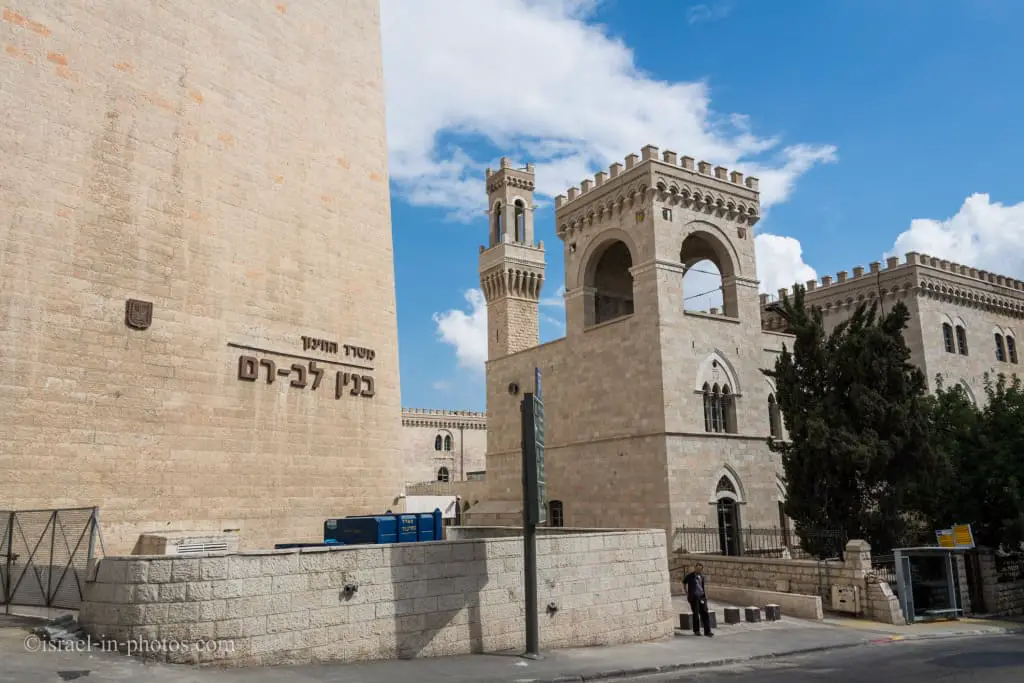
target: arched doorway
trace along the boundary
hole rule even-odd
[[[717,506],[716,506],[719,534],[720,548],[723,555],[736,556],[743,554],[740,540],[740,514],[736,488],[728,477],[722,475],[716,487]]]

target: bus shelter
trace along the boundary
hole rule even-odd
[[[963,607],[959,598],[959,580],[956,569],[955,554],[965,552],[966,548],[931,546],[895,549],[894,554],[898,596],[907,624],[940,619],[956,619],[963,615]]]

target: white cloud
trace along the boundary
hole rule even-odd
[[[761,232],[755,238],[755,253],[761,292],[776,295],[778,290],[783,288],[790,289],[795,283],[802,284],[809,280],[817,279],[817,272],[803,261],[802,247],[798,239]]]
[[[531,161],[537,164],[538,195],[553,196],[648,143],[670,147],[674,150],[761,177],[763,208],[787,199],[796,179],[814,165],[836,159],[835,147],[798,144],[781,148],[779,139],[754,135],[746,116],[735,114],[718,115],[711,110],[708,87],[704,82],[666,82],[639,71],[632,50],[598,25],[586,23],[597,3],[589,0],[455,0],[429,1],[383,0],[382,16],[391,176],[400,195],[413,204],[446,208],[455,219],[478,217],[485,207],[482,173],[496,159],[470,154],[452,140],[486,142],[521,163]]]
[[[687,10],[687,22],[691,25],[714,22],[724,19],[731,13],[732,7],[726,4],[714,3],[710,5],[704,4],[698,4],[693,6]]]
[[[482,373],[487,357],[487,311],[485,298],[479,289],[471,289],[463,293],[469,306],[469,310],[452,309],[443,313],[435,313],[433,319],[436,325],[440,341],[453,346],[459,367]]]
[[[968,197],[955,215],[945,220],[917,219],[912,221],[910,227],[896,238],[891,255],[903,256],[906,252],[915,251],[1016,278],[1024,277],[1024,201],[1014,205],[992,202],[988,194],[976,193]]]
[[[432,383],[432,389],[438,392],[443,393],[448,393],[451,389],[451,383],[445,380],[439,380]]]
[[[543,307],[559,308],[564,309],[565,304],[564,297],[566,289],[564,285],[561,285],[555,293],[555,294],[549,297],[540,297],[539,305]]]

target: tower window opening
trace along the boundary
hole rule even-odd
[[[522,200],[518,199],[514,201],[514,215],[515,237],[515,241],[519,243],[525,243],[526,239],[525,218],[525,206]]]

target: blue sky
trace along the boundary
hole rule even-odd
[[[485,316],[478,289],[477,256],[486,235],[484,169],[503,155],[537,165],[536,237],[546,243],[548,268],[541,309],[541,341],[563,336],[561,243],[554,234],[551,198],[648,143],[761,177],[763,218],[757,227],[758,274],[764,292],[880,259],[887,254],[915,250],[1024,278],[1024,184],[1016,164],[1024,145],[1024,3],[1011,0],[740,0],[704,3],[672,0],[383,0],[382,12],[403,406],[484,410]],[[706,291],[702,283],[684,283],[685,292]]]

